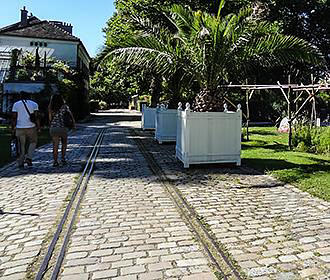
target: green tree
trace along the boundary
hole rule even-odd
[[[124,62],[133,65],[138,65],[167,77],[171,77],[181,71],[183,80],[191,82],[197,81],[200,91],[195,100],[194,109],[200,111],[213,111],[222,110],[224,92],[219,90],[219,86],[233,82],[241,82],[248,78],[253,77],[256,69],[287,65],[293,61],[316,64],[322,61],[322,57],[320,53],[314,46],[303,40],[293,36],[279,34],[280,30],[279,25],[270,23],[259,17],[255,10],[248,8],[241,9],[239,13],[222,16],[222,11],[225,1],[221,1],[217,15],[212,15],[208,13],[199,11],[195,12],[189,8],[174,4],[166,14],[176,32],[172,33],[165,31],[157,33],[139,33],[127,38],[123,41],[118,41],[116,49],[109,52],[103,60],[112,59],[118,62]]]

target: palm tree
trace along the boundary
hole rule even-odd
[[[119,61],[141,66],[167,77],[172,77],[180,73],[183,88],[194,81],[198,82],[200,90],[196,97],[193,109],[197,111],[215,111],[222,110],[222,104],[225,93],[220,91],[219,87],[233,81],[244,81],[247,77],[251,77],[257,68],[270,68],[276,66],[289,65],[292,61],[315,64],[322,62],[322,55],[314,46],[303,40],[293,36],[281,34],[278,26],[260,19],[254,14],[254,10],[248,7],[240,10],[238,14],[220,15],[225,2],[222,0],[217,15],[211,15],[205,12],[197,11],[178,5],[173,5],[165,14],[174,29],[175,33],[165,29],[158,31],[157,34],[150,32],[139,33],[123,42],[104,56],[105,61],[110,58]]]

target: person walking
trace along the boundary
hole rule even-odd
[[[19,168],[24,168],[24,163],[27,163],[28,166],[32,166],[32,162],[33,154],[35,150],[37,143],[37,134],[40,129],[40,124],[38,114],[38,104],[30,99],[30,94],[21,90],[20,95],[20,100],[14,103],[12,110],[12,132],[17,138],[18,142],[19,154],[17,162]],[[26,156],[26,142],[28,140],[29,144]]]
[[[59,143],[61,139],[61,162],[64,166],[66,163],[66,154],[68,134],[68,129],[65,125],[65,116],[67,113],[71,117],[73,124],[73,129],[75,129],[75,121],[73,116],[69,108],[65,103],[63,97],[59,94],[54,94],[51,98],[49,106],[49,112],[50,134],[51,138],[52,136],[53,146],[53,166],[55,167],[59,166],[58,159],[58,153]]]

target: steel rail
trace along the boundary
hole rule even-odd
[[[66,250],[70,237],[71,232],[76,218],[79,210],[79,207],[81,203],[87,188],[88,183],[92,172],[94,168],[95,162],[98,155],[100,149],[100,145],[102,142],[104,137],[104,133],[103,132],[100,140],[97,146],[97,148],[92,159],[88,174],[85,181],[76,206],[73,216],[72,216],[70,224],[66,232],[62,246],[56,262],[56,264],[51,276],[51,280],[56,280],[61,268],[61,266],[65,256]]]
[[[135,138],[135,140],[142,154],[146,160],[151,170],[159,179],[169,194],[183,216],[204,248],[211,261],[221,275],[221,279],[230,279],[234,278],[240,280],[245,278],[238,271],[222,248],[217,243],[217,242],[197,217],[198,216],[194,209],[186,201],[176,186],[174,186],[164,173],[162,169],[156,161],[153,156],[146,148],[141,139]],[[140,136],[135,130],[131,130],[131,134],[135,136]],[[232,275],[227,275],[229,271]],[[227,272],[223,271],[227,269]]]
[[[89,176],[91,175],[99,149],[99,147],[103,140],[105,129],[103,129],[98,135],[90,155],[87,161],[84,169],[81,175],[73,193],[63,215],[55,233],[49,246],[46,254],[41,265],[35,278],[35,280],[42,280],[47,270],[48,265],[52,257],[55,247],[62,232],[67,219],[77,195],[80,190],[83,181],[85,177],[88,183]],[[70,229],[71,231],[74,221],[74,220],[78,211],[77,210],[82,199],[81,195],[80,198],[76,206],[75,211],[70,223]],[[64,241],[67,245],[68,240],[67,239],[69,232],[67,232]],[[86,189],[87,183],[85,183],[83,189],[84,189],[83,194]],[[90,166],[88,173],[86,178],[87,170]],[[62,250],[63,246],[62,246],[60,255],[62,254]],[[57,272],[57,268],[55,266],[56,270]]]

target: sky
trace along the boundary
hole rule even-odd
[[[55,20],[70,23],[73,25],[73,35],[78,36],[87,49],[90,56],[94,57],[102,46],[104,42],[104,34],[101,29],[105,27],[106,21],[114,14],[114,0],[32,0],[0,0],[0,28],[20,21],[20,10],[25,6],[28,11],[41,20]]]

